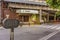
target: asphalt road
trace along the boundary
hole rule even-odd
[[[24,25],[23,27],[19,27],[14,29],[14,40],[39,40],[44,37],[58,30],[47,28],[50,26],[43,24],[45,25],[31,25],[33,26],[26,25],[28,26]],[[8,29],[0,28],[0,40],[10,40],[10,29]],[[53,25],[49,25],[53,27],[55,26]]]
[[[58,32],[58,33],[48,39],[49,40],[60,40],[60,32]]]

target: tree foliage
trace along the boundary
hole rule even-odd
[[[49,5],[49,7],[56,8],[56,9],[60,9],[60,0],[46,0],[47,5]],[[60,17],[60,11],[58,11],[57,13],[56,11],[56,16],[59,17]]]
[[[46,2],[50,7],[55,8],[56,8],[60,9],[60,0],[46,0]]]
[[[59,17],[60,15],[60,11],[58,11],[57,13],[56,11],[56,16]]]

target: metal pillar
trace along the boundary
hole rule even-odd
[[[49,13],[47,16],[47,22],[49,22]]]
[[[14,40],[14,28],[11,28],[10,39],[10,40]]]
[[[42,21],[42,12],[41,8],[39,12],[40,17],[39,18],[41,23]]]
[[[0,23],[2,23],[2,20],[4,15],[4,11],[3,4],[4,0],[1,0],[1,8],[0,19],[1,22]]]
[[[56,13],[54,16],[54,21],[56,21]]]
[[[0,3],[0,24],[1,22],[1,1]]]

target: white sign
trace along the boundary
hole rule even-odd
[[[16,10],[16,13],[27,13],[38,14],[38,10],[30,10],[26,9],[22,9],[20,10]]]

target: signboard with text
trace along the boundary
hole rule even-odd
[[[38,10],[33,10],[23,9],[19,9],[21,10],[16,10],[16,13],[27,13],[38,14]]]

